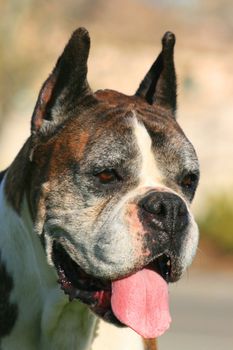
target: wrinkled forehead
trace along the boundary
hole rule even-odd
[[[137,119],[134,111],[128,110],[121,108],[112,108],[111,110],[101,111],[90,126],[87,125],[87,130],[89,134],[89,140],[85,147],[84,162],[87,163],[91,162],[96,163],[100,166],[107,167],[120,165],[130,160],[136,159],[138,155],[137,139],[135,133],[135,127]]]
[[[151,105],[147,103],[141,98],[137,96],[127,96],[116,91],[108,90],[98,90],[95,94],[99,101],[103,102],[106,107],[106,111],[102,114],[110,116],[110,122],[107,126],[105,122],[102,124],[103,129],[111,125],[115,124],[113,130],[118,130],[123,124],[129,126],[133,131],[138,128],[138,124],[144,125],[149,134],[152,139],[158,139],[154,141],[159,142],[159,145],[167,143],[176,139],[176,146],[178,146],[181,141],[188,142],[182,130],[179,126],[171,111],[168,110],[155,105]],[[132,119],[130,124],[130,118]],[[138,120],[138,123],[134,122]]]
[[[103,163],[103,166],[112,165],[107,163],[119,164],[129,160],[135,159],[147,153],[152,155],[163,167],[167,166],[169,162],[173,164],[173,170],[180,172],[182,168],[189,171],[198,167],[196,154],[191,144],[186,137],[174,118],[163,115],[163,111],[158,109],[152,108],[148,105],[131,104],[114,106],[105,110],[102,110],[88,128],[90,139],[85,148],[85,161],[97,159],[99,163]]]

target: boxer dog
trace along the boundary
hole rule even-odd
[[[167,287],[168,283],[177,281],[191,262],[196,250],[198,239],[198,229],[189,208],[198,183],[199,169],[196,153],[176,121],[176,78],[173,57],[175,37],[170,31],[164,34],[162,41],[162,50],[134,95],[130,96],[111,90],[92,92],[87,81],[87,62],[90,44],[88,32],[80,27],[73,34],[51,74],[42,86],[31,121],[31,135],[9,168],[1,173],[0,212],[0,350],[84,350],[90,348],[98,317],[117,325],[130,327],[146,339],[157,337],[167,329],[170,322]]]

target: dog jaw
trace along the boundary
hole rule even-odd
[[[8,200],[17,213],[22,214],[22,199],[26,196],[35,228],[45,247],[49,264],[53,265],[57,263],[54,258],[54,246],[59,245],[81,270],[95,279],[111,281],[128,276],[154,263],[161,256],[169,257],[171,264],[170,282],[177,280],[191,261],[196,249],[198,238],[198,231],[189,210],[189,203],[194,195],[198,178],[198,163],[194,149],[175,120],[176,100],[176,80],[173,59],[173,50],[176,37],[171,33],[166,33],[162,41],[162,50],[134,96],[128,96],[109,90],[92,93],[86,79],[90,37],[85,29],[75,31],[51,74],[42,87],[32,118],[32,135],[9,170],[6,181],[6,192]],[[174,193],[184,204],[188,214],[188,225],[182,233],[182,240],[177,237],[180,232],[173,232],[173,238],[166,230],[149,228],[146,221],[140,214],[139,202],[149,191]],[[118,175],[112,183],[101,183],[97,175],[106,170],[114,170]],[[191,189],[181,187],[184,174],[196,174],[196,180]],[[60,270],[63,287],[67,288],[68,283]]]

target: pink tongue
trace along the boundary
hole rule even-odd
[[[166,282],[159,274],[154,271],[144,268],[144,269],[126,278],[112,282],[112,291],[111,304],[113,312],[117,318],[120,321],[134,330],[139,334],[145,338],[153,338],[162,335],[169,327],[171,320],[168,302],[168,287]]]

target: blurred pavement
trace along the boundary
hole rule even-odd
[[[192,275],[184,279],[171,288],[171,313],[173,318],[173,322],[170,331],[160,338],[160,345],[159,349],[163,350],[167,349],[178,350],[217,350],[221,349],[228,350],[233,350],[233,274],[216,273],[201,274],[198,271],[195,275],[192,271]]]

